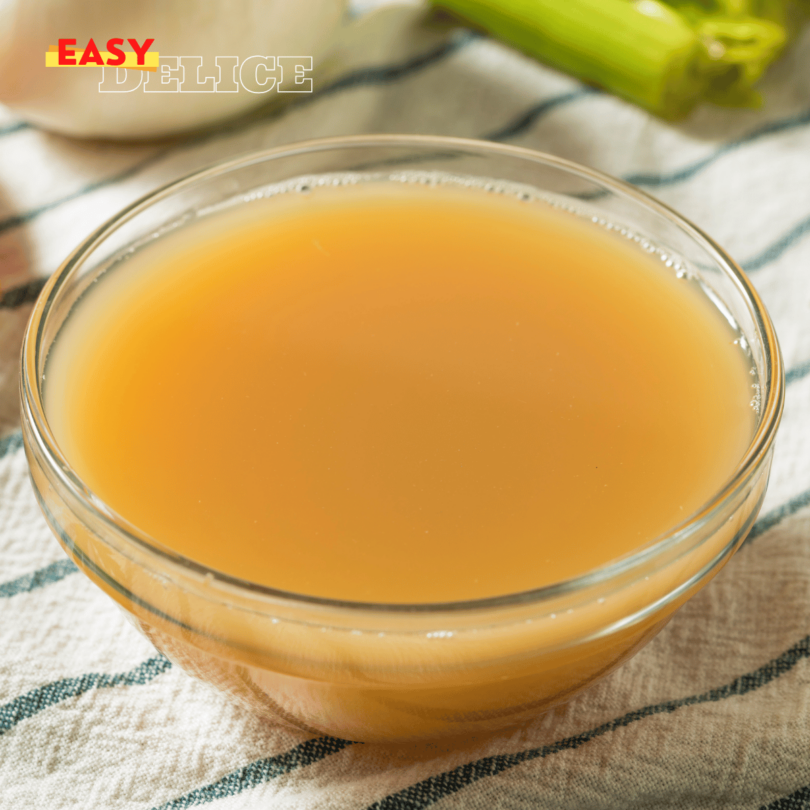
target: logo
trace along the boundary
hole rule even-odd
[[[140,45],[136,39],[129,38],[127,42],[133,50],[125,53],[121,48],[124,42],[123,38],[112,38],[106,42],[107,51],[100,51],[91,37],[84,49],[75,49],[76,39],[58,39],[58,46],[50,46],[46,54],[45,67],[84,66],[115,67],[156,72],[159,64],[159,52],[148,52],[155,39],[147,39]]]
[[[184,56],[160,55],[159,51],[149,51],[155,39],[147,39],[140,43],[135,39],[126,39],[132,51],[123,51],[124,39],[116,38],[106,41],[106,51],[101,51],[91,37],[84,49],[76,48],[76,39],[59,39],[57,46],[50,46],[46,54],[46,67],[100,67],[103,73],[98,87],[100,93],[128,93],[140,90],[147,93],[234,93],[242,91],[255,94],[265,94],[274,90],[279,93],[313,93],[313,79],[307,75],[313,71],[313,56],[289,56],[253,55],[243,59],[238,56],[217,56],[212,59],[194,55]]]

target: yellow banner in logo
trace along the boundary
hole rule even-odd
[[[159,65],[159,52],[146,51],[143,65],[138,65],[136,52],[124,51],[125,59],[123,63],[112,66],[121,68],[156,72]],[[45,55],[45,67],[83,66],[88,67],[101,67],[95,59],[84,65],[79,65],[84,51],[79,49],[71,48],[70,60],[75,60],[75,64],[64,65],[59,63],[58,46],[50,46]],[[100,51],[99,54],[106,67],[108,60],[117,60],[117,56],[105,51]]]

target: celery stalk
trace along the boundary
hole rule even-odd
[[[754,0],[715,0],[709,3],[692,0],[666,0],[692,25],[702,44],[699,69],[706,80],[705,97],[716,103],[737,106],[758,106],[759,96],[752,87],[784,47],[787,38],[785,27],[789,10],[786,3],[780,0],[765,2]]]
[[[723,104],[755,106],[759,99],[752,86],[786,43],[784,13],[792,0],[595,0],[432,0],[433,5],[450,11],[491,34],[560,69],[636,103],[665,118],[683,117],[702,97]]]
[[[703,82],[694,70],[701,47],[696,33],[678,13],[657,0],[640,0],[634,4],[626,0],[463,0],[433,0],[433,5],[446,9],[527,53],[579,78],[602,87],[665,117],[675,117],[687,113],[701,95]]]

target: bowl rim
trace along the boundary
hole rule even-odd
[[[781,418],[785,392],[784,368],[775,330],[762,300],[741,268],[720,246],[693,223],[651,195],[608,174],[538,150],[480,140],[443,136],[386,134],[345,136],[309,140],[254,152],[216,163],[160,186],[121,209],[85,238],[46,282],[34,305],[24,335],[21,356],[20,389],[24,441],[34,441],[50,472],[120,540],[129,543],[180,574],[253,599],[284,604],[345,610],[364,613],[461,613],[545,602],[610,581],[687,540],[746,485],[770,450]],[[516,158],[558,169],[586,180],[654,212],[668,220],[700,246],[722,269],[745,299],[762,344],[764,378],[759,423],[746,452],[732,475],[703,505],[677,525],[633,551],[575,577],[525,591],[462,601],[419,603],[381,603],[335,599],[285,591],[233,576],[195,561],[162,544],[119,515],[86,487],[59,449],[44,412],[40,374],[41,342],[49,313],[73,271],[105,239],[148,207],[196,184],[256,164],[322,151],[385,147],[390,148],[448,149],[469,154]]]

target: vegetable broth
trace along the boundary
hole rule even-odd
[[[754,428],[750,366],[728,324],[697,285],[681,278],[635,243],[545,202],[446,183],[376,181],[319,186],[225,207],[160,237],[102,276],[77,305],[48,361],[45,409],[66,459],[98,497],[157,542],[218,571],[285,591],[344,600],[395,603],[447,602],[516,593],[574,577],[643,546],[692,515],[731,477],[748,447]]]

